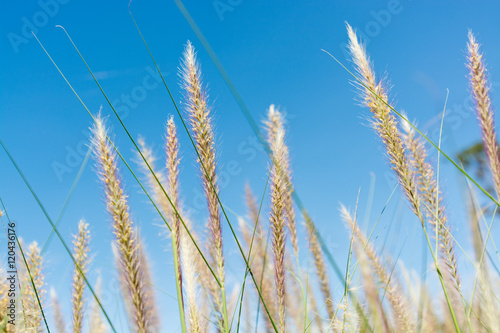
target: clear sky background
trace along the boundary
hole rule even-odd
[[[489,68],[494,105],[499,105],[500,75],[500,3],[493,1],[384,1],[259,1],[237,0],[203,1],[185,0],[186,7],[215,52],[255,120],[261,125],[270,104],[275,104],[287,113],[287,140],[290,147],[295,187],[336,261],[344,268],[350,238],[338,214],[339,202],[354,208],[359,191],[358,213],[364,226],[373,226],[395,186],[379,142],[369,125],[369,111],[359,105],[349,74],[320,49],[331,52],[351,68],[345,54],[345,20],[363,34],[378,75],[386,74],[392,87],[391,95],[398,110],[405,110],[434,141],[439,138],[439,124],[448,88],[449,96],[443,131],[443,150],[451,156],[480,139],[480,133],[470,103],[464,63],[468,28],[478,35]],[[57,24],[64,26],[80,49],[134,137],[144,136],[162,159],[164,126],[169,115],[176,112],[163,86],[156,82],[152,63],[129,16],[126,1],[64,0],[46,0],[7,2],[1,5],[0,135],[55,222],[84,159],[91,119],[29,32],[34,31],[92,112],[97,112],[101,104],[115,135],[116,144],[129,162],[136,158],[131,144],[71,44]],[[213,62],[174,1],[135,0],[131,8],[175,98],[180,101],[178,72],[179,60],[187,39],[195,45],[213,106],[219,162],[226,183],[220,192],[232,223],[237,226],[236,215],[245,216],[244,187],[248,181],[257,197],[262,195],[270,162]],[[120,331],[127,331],[120,304],[110,243],[112,234],[93,160],[88,161],[58,229],[69,243],[81,217],[91,225],[93,262],[89,278],[94,284],[99,272],[103,278],[103,302]],[[153,264],[154,277],[165,331],[179,331],[171,246],[161,221],[129,172],[120,164],[134,220],[139,226]],[[398,191],[390,202],[376,230],[376,244],[404,262],[422,274],[422,231]],[[3,150],[0,154],[0,195],[10,216],[18,224],[17,233],[27,242],[45,243],[52,229]],[[440,178],[455,236],[465,250],[472,250],[462,192],[463,178],[450,164],[442,159]],[[201,234],[207,219],[193,149],[185,132],[179,127],[182,159],[182,197]],[[53,238],[45,252],[46,287],[55,287],[69,319],[72,264],[57,238]],[[226,222],[223,226],[229,290],[242,282],[243,266]],[[466,280],[471,266],[458,250],[459,262]],[[307,268],[306,242],[300,239],[302,264]],[[263,221],[267,224],[269,196],[264,199]],[[500,242],[500,230],[496,224],[491,233]],[[437,151],[430,149],[431,158],[437,162]],[[0,244],[3,249],[6,238],[1,232]],[[301,223],[299,235],[306,235]]]

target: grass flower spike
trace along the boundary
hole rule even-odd
[[[130,307],[129,319],[135,331],[139,333],[146,333],[154,330],[150,312],[146,311],[148,302],[145,288],[143,267],[140,261],[140,244],[129,213],[127,197],[124,193],[114,150],[108,139],[106,124],[99,113],[95,118],[95,124],[92,129],[93,137],[92,145],[95,157],[100,170],[99,176],[104,186],[107,208],[112,218],[112,225],[115,237],[115,242],[120,278],[125,301]]]
[[[279,166],[285,156],[283,149],[284,143],[284,134],[283,130],[278,130],[274,138],[271,148],[273,152],[273,161],[277,161],[272,165],[271,178],[271,206],[270,221],[272,233],[272,245],[274,257],[275,275],[275,282],[277,293],[277,303],[279,322],[279,329],[280,333],[285,332],[285,325],[286,311],[285,307],[286,301],[286,283],[285,278],[286,274],[285,267],[286,222],[285,197],[287,194],[286,184],[283,176],[279,169]]]
[[[487,70],[483,61],[483,57],[479,50],[480,46],[477,42],[475,37],[471,31],[469,31],[468,38],[468,63],[470,88],[472,97],[475,103],[475,108],[479,121],[482,133],[482,138],[484,147],[492,174],[496,192],[499,199],[500,197],[500,158],[496,132],[494,124],[494,115],[489,93],[490,87],[487,78]]]
[[[82,331],[85,302],[84,296],[85,284],[84,276],[88,272],[89,256],[88,258],[89,248],[90,234],[88,230],[88,224],[81,220],[78,226],[78,232],[74,237],[73,243],[74,247],[74,257],[80,270],[76,266],[73,276],[72,304],[73,308],[73,333],[81,333]]]
[[[193,45],[188,41],[184,51],[180,75],[182,80],[181,84],[184,92],[185,110],[188,115],[192,133],[199,156],[198,162],[200,166],[204,192],[207,202],[209,215],[208,219],[209,241],[208,247],[212,262],[211,264],[215,269],[216,274],[222,286],[220,289],[212,278],[208,283],[213,301],[216,307],[219,325],[224,332],[229,330],[226,304],[225,279],[223,248],[220,211],[218,200],[218,181],[216,165],[215,141],[210,107],[208,106],[207,95],[203,87],[201,71],[196,58],[196,54]]]

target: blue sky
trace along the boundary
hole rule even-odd
[[[343,48],[346,42],[345,20],[363,34],[378,75],[387,74],[396,108],[407,112],[433,140],[438,140],[440,117],[448,88],[449,96],[443,134],[443,150],[452,155],[480,139],[479,130],[468,99],[465,61],[466,39],[469,27],[476,33],[483,48],[493,84],[492,101],[498,106],[500,85],[500,3],[461,1],[437,3],[430,1],[351,1],[281,2],[237,0],[199,1],[185,0],[184,4],[215,52],[255,120],[261,124],[269,104],[277,104],[288,116],[288,136],[296,189],[335,258],[344,267],[349,239],[338,213],[339,202],[354,207],[359,192],[359,217],[372,227],[395,186],[387,167],[380,144],[369,126],[369,112],[355,100],[355,89],[348,74],[320,49],[329,51],[350,67]],[[102,105],[104,114],[111,114],[111,110],[61,29],[56,24],[64,26],[80,49],[134,137],[142,134],[161,158],[165,121],[175,111],[163,86],[156,81],[152,63],[128,14],[127,1],[59,0],[4,3],[1,20],[0,137],[13,155],[53,219],[57,217],[84,158],[91,119],[28,31],[35,29],[39,38],[92,112]],[[230,219],[236,224],[235,214],[245,215],[244,186],[248,181],[256,195],[261,196],[265,185],[269,162],[234,98],[205,49],[173,1],[135,0],[132,5],[134,14],[176,100],[180,100],[177,71],[184,44],[190,39],[197,50],[215,115],[219,162],[227,180],[220,197],[231,212]],[[102,287],[109,292],[108,308],[114,320],[122,322],[114,284],[110,241],[112,234],[94,164],[91,160],[86,166],[60,225],[60,230],[68,243],[80,217],[91,225],[94,260],[90,277],[94,281],[99,270],[107,283]],[[122,164],[122,171],[134,218],[140,227],[151,257],[165,323],[176,318],[177,303],[166,294],[175,295],[170,246],[158,217],[135,181]],[[18,233],[27,243],[35,240],[43,244],[50,233],[51,227],[3,151],[0,156],[0,195],[11,218],[18,223]],[[420,272],[421,231],[417,221],[407,209],[398,192],[389,204],[376,232],[378,245],[387,238],[385,250],[396,257],[404,243],[401,259]],[[200,199],[201,187],[193,150],[185,133],[180,130],[182,158],[181,182],[183,199],[200,227],[205,224],[206,212]],[[465,250],[471,248],[459,184],[462,179],[449,163],[442,162],[440,176],[455,235]],[[56,288],[63,304],[69,306],[71,262],[57,239],[53,239],[46,251],[47,285]],[[228,260],[229,287],[242,281],[242,264],[226,224],[224,228],[225,249]],[[135,159],[131,144],[114,116],[110,115],[117,146],[128,160]],[[466,272],[470,268],[463,254],[458,261]],[[301,250],[305,264],[307,257],[306,244],[302,239]],[[494,226],[492,235],[498,239],[500,230]],[[431,150],[432,159],[437,160],[436,150]],[[264,209],[270,203],[266,195]]]

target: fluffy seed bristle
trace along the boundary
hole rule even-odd
[[[475,103],[475,107],[481,128],[484,147],[492,174],[496,192],[499,199],[500,197],[500,158],[498,145],[494,123],[494,115],[489,94],[490,86],[487,79],[487,70],[482,58],[483,56],[479,51],[480,46],[477,42],[473,33],[469,30],[468,37],[468,61],[467,65],[469,69],[469,80],[471,88],[471,94]]]
[[[209,214],[208,227],[210,233],[209,242],[209,251],[211,256],[212,266],[216,268],[216,274],[223,288],[218,287],[215,280],[211,278],[207,283],[217,309],[219,326],[223,330],[227,330],[227,324],[222,317],[227,317],[227,311],[225,307],[225,278],[223,248],[220,212],[218,201],[218,180],[216,168],[215,142],[210,108],[207,104],[207,95],[201,81],[201,73],[193,45],[188,41],[184,51],[181,70],[182,87],[184,91],[185,108],[188,115],[192,133],[199,156],[198,162],[201,170],[203,187],[208,207]]]
[[[285,254],[286,234],[285,229],[286,223],[285,218],[286,214],[285,207],[286,185],[278,167],[283,160],[284,156],[283,146],[284,134],[282,130],[278,130],[271,147],[273,153],[273,161],[278,161],[272,164],[271,179],[271,210],[270,221],[272,232],[272,238],[275,272],[275,283],[277,291],[277,298],[279,322],[279,332],[285,332],[286,305],[286,283],[285,278],[286,274],[285,267]]]
[[[427,160],[427,152],[424,143],[420,137],[416,137],[414,129],[409,126],[405,126],[403,136],[404,142],[408,150],[410,163],[416,172],[416,176],[418,187],[422,200],[427,219],[433,229],[435,235],[437,231],[439,245],[438,250],[440,255],[440,259],[446,268],[443,272],[446,280],[452,286],[451,290],[453,290],[454,305],[461,306],[461,290],[459,273],[454,248],[454,242],[447,223],[448,219],[443,202],[441,192],[436,181],[433,168]]]
[[[312,220],[311,220],[307,214],[306,221],[305,223],[308,230],[308,234],[309,246],[310,251],[313,256],[313,259],[320,286],[320,288],[323,298],[329,317],[329,321],[334,320],[335,316],[334,307],[331,288],[325,260],[323,254],[316,232],[317,232]]]
[[[75,267],[73,275],[72,296],[73,320],[72,318],[73,326],[73,333],[79,333],[82,331],[83,320],[85,301],[84,296],[85,284],[84,275],[88,272],[89,259],[88,255],[89,251],[90,234],[88,230],[88,224],[86,224],[84,220],[80,220],[78,227],[78,233],[74,237],[73,244],[74,246],[73,255],[78,266],[79,267]]]
[[[377,83],[373,69],[369,58],[364,47],[359,41],[354,30],[347,23],[347,29],[349,40],[348,48],[352,56],[352,60],[358,73],[358,79],[363,83],[360,86],[360,96],[372,113],[373,117],[372,123],[374,128],[384,144],[392,168],[396,174],[399,182],[410,203],[410,207],[418,217],[422,217],[419,199],[413,171],[405,155],[405,151],[397,125],[397,121],[391,110],[388,106],[388,98],[387,93],[383,86],[382,81]]]
[[[285,202],[286,219],[288,228],[290,233],[290,237],[294,252],[296,257],[298,257],[298,243],[295,212],[293,204],[293,187],[291,181],[291,173],[289,151],[287,145],[283,143],[282,152],[283,150],[283,159],[278,167],[284,180],[286,189]],[[283,115],[274,105],[270,105],[268,112],[268,118],[265,123],[268,134],[268,143],[272,148],[272,142],[274,142],[279,131],[285,132]]]
[[[135,331],[139,333],[145,333],[153,330],[150,313],[146,312],[147,297],[144,286],[144,273],[139,254],[140,241],[137,236],[130,218],[127,197],[123,191],[116,159],[116,155],[111,145],[108,141],[106,126],[100,114],[95,117],[95,123],[92,129],[93,137],[92,145],[96,161],[100,170],[99,176],[104,186],[107,208],[113,220],[112,225],[114,231],[120,279],[126,304],[130,304],[130,321]]]
[[[156,302],[156,294],[151,273],[150,261],[148,256],[143,246],[139,248],[139,259],[142,269],[143,274],[142,281],[144,287],[145,301],[145,311],[148,316],[148,320],[151,330],[155,331],[159,330],[160,326],[160,317],[158,309]],[[142,241],[139,243],[143,243]]]
[[[198,288],[199,280],[198,268],[200,256],[196,249],[194,244],[183,225],[181,225],[179,218],[172,209],[169,217],[173,223],[173,238],[176,234],[177,239],[178,251],[180,258],[180,263],[179,268],[182,273],[182,284],[186,297],[189,328],[190,332],[195,333],[200,333],[204,331],[204,327],[203,312],[200,305]],[[167,123],[166,150],[167,159],[166,166],[168,172],[167,176],[168,192],[170,193],[172,201],[180,212],[181,208],[179,194],[179,166],[180,162],[179,151],[179,145],[176,127],[172,116]],[[192,235],[196,239],[191,228],[189,219],[184,219],[187,228],[189,228]],[[203,271],[207,269],[204,263],[201,263]]]
[[[166,151],[167,158],[166,167],[168,171],[167,181],[168,191],[171,200],[177,210],[180,209],[179,204],[179,191],[178,187],[179,177],[179,146],[175,124],[172,115],[167,122]],[[173,208],[171,207],[169,217],[172,224],[172,238],[175,238],[175,244],[177,252],[177,263],[180,288],[182,293],[182,272],[180,263],[182,259],[181,250],[181,235],[180,228],[181,224],[180,219]]]

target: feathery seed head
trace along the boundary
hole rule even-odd
[[[489,93],[490,87],[487,76],[487,70],[483,60],[483,56],[480,52],[478,44],[473,33],[469,30],[468,37],[468,61],[467,65],[469,69],[469,78],[471,94],[475,103],[475,107],[481,128],[484,147],[492,174],[496,192],[498,197],[500,197],[500,156],[498,150],[498,144],[494,121],[494,114]]]
[[[227,310],[225,306],[225,291],[224,282],[225,278],[223,248],[221,222],[218,198],[218,178],[216,165],[215,140],[210,109],[207,104],[207,95],[202,83],[201,71],[192,44],[188,41],[185,48],[180,70],[181,86],[183,88],[185,109],[188,115],[192,133],[196,146],[201,173],[202,182],[209,212],[208,227],[210,233],[208,245],[212,263],[215,268],[218,279],[223,286],[221,289],[212,278],[207,282],[213,301],[216,305],[216,309],[220,330],[227,330],[228,323],[223,322],[222,317],[227,317]]]
[[[414,179],[414,173],[409,162],[405,154],[405,148],[402,142],[401,135],[397,126],[397,120],[390,110],[387,94],[383,87],[382,82],[377,83],[375,77],[372,65],[364,47],[359,41],[353,29],[347,23],[347,28],[349,39],[349,49],[351,53],[353,62],[358,73],[358,79],[361,83],[359,94],[372,113],[373,117],[373,126],[379,136],[384,144],[386,152],[389,158],[392,168],[398,177],[399,182],[403,190],[409,201],[411,209],[419,218],[422,217],[417,188]]]
[[[95,123],[92,129],[93,137],[93,148],[95,157],[100,169],[100,178],[103,184],[106,197],[107,208],[113,220],[112,225],[114,231],[116,248],[120,279],[125,303],[130,305],[129,318],[134,330],[139,333],[144,333],[154,330],[153,312],[147,311],[148,303],[148,295],[144,285],[145,272],[141,263],[139,250],[141,243],[134,228],[130,217],[127,197],[124,193],[120,179],[120,173],[117,164],[116,155],[111,144],[108,140],[107,131],[102,117],[99,113],[95,118]]]
[[[89,250],[90,234],[88,228],[88,224],[86,224],[84,220],[80,220],[78,227],[78,233],[74,237],[73,243],[74,247],[73,253],[77,266],[75,266],[73,277],[72,303],[73,311],[73,333],[79,333],[82,331],[85,302],[84,296],[85,282],[84,276],[88,270],[89,259],[88,256]]]

